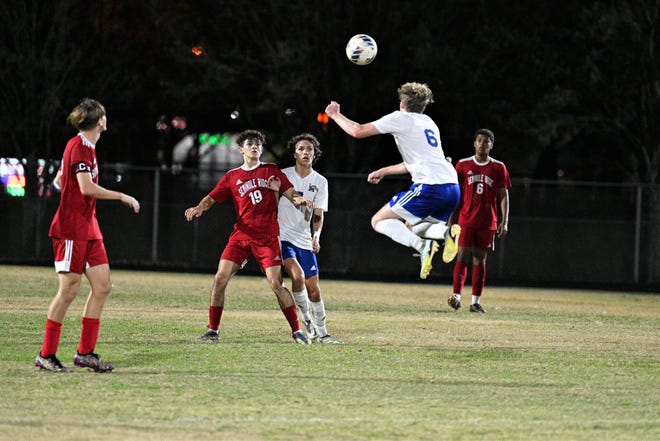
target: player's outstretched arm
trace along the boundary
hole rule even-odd
[[[190,221],[202,215],[204,211],[208,210],[215,202],[211,197],[207,195],[201,200],[197,206],[189,208],[185,210],[184,214],[187,220]]]
[[[372,123],[360,124],[348,118],[340,112],[340,105],[335,101],[331,101],[326,108],[325,111],[329,118],[333,119],[341,129],[349,135],[355,138],[363,138],[380,134]]]
[[[368,175],[367,182],[374,184],[378,184],[385,176],[392,175],[396,175],[405,174],[409,172],[402,161],[401,163],[381,168],[372,172]]]

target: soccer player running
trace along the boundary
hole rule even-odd
[[[443,261],[451,262],[457,254],[456,242],[461,229],[457,224],[450,228],[446,225],[449,217],[458,204],[460,195],[456,173],[451,163],[447,161],[441,145],[440,132],[434,121],[423,113],[427,105],[433,102],[433,94],[428,85],[409,81],[398,88],[399,109],[372,122],[364,124],[356,123],[340,113],[340,105],[333,100],[325,109],[326,114],[336,122],[343,131],[355,138],[363,138],[388,133],[393,135],[403,162],[371,172],[368,176],[368,183],[377,184],[387,175],[411,173],[413,184],[409,190],[397,194],[372,216],[371,223],[374,230],[389,237],[397,243],[416,249],[420,254],[421,263],[420,278],[425,279],[432,269],[432,259],[439,246],[435,240],[444,240]],[[411,225],[410,230],[403,221]]]
[[[458,243],[458,254],[453,273],[453,293],[448,300],[449,306],[456,310],[461,309],[461,294],[466,278],[471,258],[472,266],[472,295],[470,312],[485,313],[480,301],[485,284],[486,274],[486,260],[488,252],[494,250],[494,240],[496,233],[499,238],[506,236],[508,229],[509,205],[508,189],[512,187],[509,174],[504,163],[488,156],[494,145],[494,133],[487,129],[476,130],[474,142],[475,156],[461,159],[456,166],[461,192],[461,199],[458,210],[458,222],[462,231]],[[501,213],[500,220],[498,224],[498,206]]]
[[[55,268],[58,275],[59,287],[55,298],[51,301],[48,311],[42,348],[35,360],[35,366],[45,370],[55,372],[71,372],[70,368],[64,367],[56,356],[59,344],[63,320],[69,307],[76,297],[84,274],[92,288],[83,309],[81,333],[78,348],[73,360],[74,365],[100,372],[113,371],[113,365],[100,359],[94,352],[100,330],[100,317],[107,297],[111,289],[109,264],[103,239],[96,216],[96,199],[119,200],[138,214],[140,206],[136,199],[123,193],[109,190],[98,185],[99,172],[96,155],[96,145],[101,135],[108,128],[105,107],[94,99],[85,98],[69,113],[68,122],[80,131],[66,145],[60,169],[54,180],[61,189],[60,203],[52,221],[49,233],[53,243]]]
[[[313,201],[314,206],[313,210],[305,206],[295,206],[289,199],[281,198],[279,203],[278,216],[284,268],[292,280],[292,294],[299,309],[308,337],[312,340],[318,339],[320,343],[342,344],[341,341],[329,335],[326,326],[326,313],[319,283],[319,271],[316,255],[320,249],[320,236],[324,221],[324,214],[328,209],[328,180],[312,168],[322,153],[318,139],[313,134],[303,133],[292,137],[288,143],[288,149],[295,161],[295,165],[282,170],[294,187],[296,193]]]
[[[231,200],[236,210],[236,220],[227,244],[222,253],[214,279],[210,298],[208,330],[200,339],[214,341],[219,339],[220,322],[224,309],[226,288],[230,280],[245,264],[250,256],[254,257],[264,271],[271,288],[277,297],[281,309],[291,328],[293,339],[299,344],[310,344],[309,340],[301,330],[295,303],[290,292],[283,286],[281,268],[282,263],[277,216],[278,195],[272,189],[273,181],[277,181],[278,193],[284,196],[297,206],[303,205],[313,210],[313,202],[297,194],[288,179],[275,164],[260,162],[266,137],[258,130],[246,130],[238,135],[237,143],[244,160],[242,166],[228,171],[218,182],[208,195],[203,198],[197,206],[186,209],[184,215],[189,222],[200,216],[214,204]]]

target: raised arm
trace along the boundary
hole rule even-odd
[[[360,124],[349,119],[340,112],[340,104],[334,101],[331,101],[326,108],[325,112],[330,118],[334,120],[341,129],[349,135],[355,138],[363,138],[380,134],[372,123]]]

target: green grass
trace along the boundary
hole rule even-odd
[[[230,284],[220,343],[207,343],[196,340],[205,328],[212,275],[141,272],[112,270],[113,290],[104,313],[97,352],[117,366],[112,374],[96,374],[79,369],[71,374],[51,374],[34,368],[33,359],[40,347],[47,307],[58,287],[53,268],[0,266],[0,359],[1,385],[0,440],[52,439],[57,440],[587,440],[660,440],[659,358],[660,296],[648,294],[487,287],[484,299],[485,315],[451,311],[445,304],[451,287],[430,282],[415,284],[393,284],[323,280],[329,331],[348,344],[302,346],[294,344],[287,324],[264,278],[237,275]],[[84,282],[81,294],[69,310],[63,329],[59,357],[69,367],[78,341],[80,314],[88,286]]]

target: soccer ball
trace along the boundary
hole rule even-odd
[[[358,65],[366,65],[372,62],[375,58],[377,54],[377,45],[374,39],[368,35],[364,34],[357,34],[348,41],[346,48],[346,55],[351,62]]]

